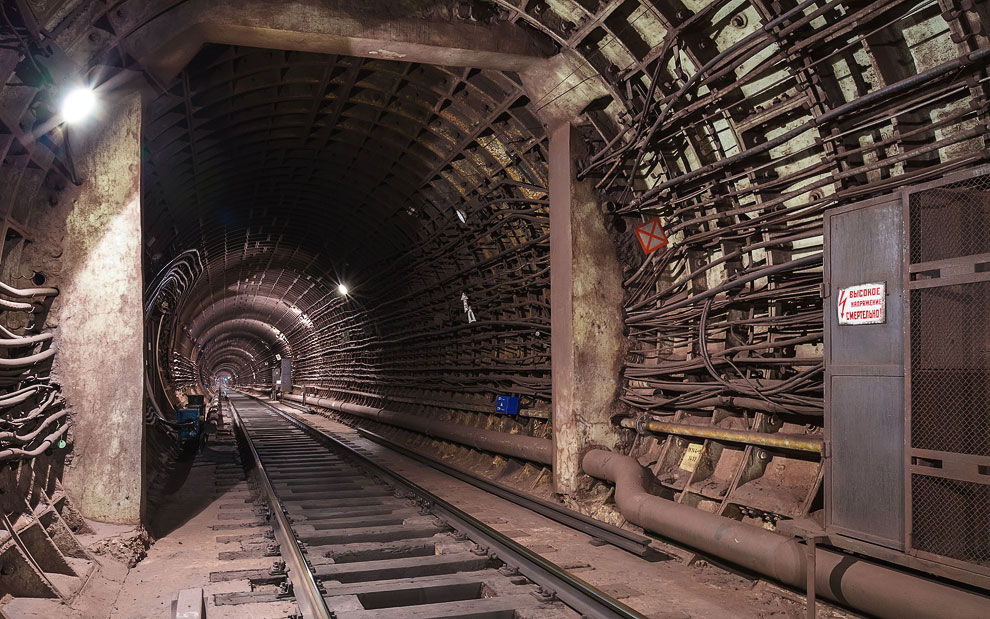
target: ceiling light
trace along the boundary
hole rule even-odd
[[[464,211],[460,209],[456,209],[456,214],[461,223],[466,223],[466,215]]]
[[[341,283],[338,286],[338,291],[341,295],[345,295],[345,297],[348,293],[348,288],[345,284]]]
[[[61,110],[61,115],[64,121],[71,124],[78,122],[84,119],[92,113],[96,106],[96,97],[92,89],[85,87],[78,87],[69,92],[62,103]]]

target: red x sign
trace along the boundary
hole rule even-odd
[[[635,228],[635,231],[644,253],[649,254],[667,245],[668,240],[663,230],[658,217],[654,218]]]

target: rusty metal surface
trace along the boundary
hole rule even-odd
[[[589,474],[615,482],[617,504],[629,521],[713,555],[798,588],[813,581],[815,591],[828,598],[840,601],[869,616],[896,619],[909,616],[921,618],[938,619],[947,615],[976,619],[984,616],[988,601],[987,596],[875,563],[819,547],[815,550],[813,580],[806,580],[811,563],[806,546],[794,540],[795,524],[802,529],[801,538],[821,537],[821,531],[816,522],[803,519],[786,525],[787,534],[779,534],[728,520],[652,494],[646,488],[648,475],[636,459],[596,448],[584,455],[584,465]]]
[[[669,423],[657,421],[644,421],[638,422],[628,419],[624,419],[620,422],[623,427],[632,428],[642,431],[681,436],[686,436],[752,445],[758,445],[798,451],[821,453],[824,448],[822,439],[796,435],[735,430],[728,430],[703,426]]]
[[[905,533],[904,486],[903,354],[904,336],[902,264],[903,258],[903,228],[899,195],[869,200],[831,210],[825,214],[825,263],[824,316],[826,344],[825,425],[830,448],[825,477],[825,524],[828,531],[903,550]],[[841,289],[869,282],[886,283],[885,320],[882,324],[840,325],[837,311]]]

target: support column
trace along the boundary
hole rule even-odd
[[[72,459],[65,472],[64,486],[83,516],[99,521],[132,524],[140,523],[142,512],[143,382],[142,259],[141,250],[140,165],[141,96],[131,93],[86,126],[69,128],[77,170],[84,184],[65,221],[62,266],[57,282],[62,292],[57,300],[56,377],[74,414]]]
[[[622,319],[622,274],[613,243],[609,237],[591,183],[576,179],[577,161],[584,156],[584,143],[572,125],[564,123],[551,128],[549,143],[549,182],[550,216],[553,434],[555,490],[559,493],[573,493],[577,488],[581,472],[580,459],[584,452],[593,447],[612,448],[618,438],[610,422],[625,349]]]

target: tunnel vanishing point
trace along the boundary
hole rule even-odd
[[[692,617],[990,617],[990,2],[974,0],[2,0],[0,36],[0,506],[0,613],[2,617]],[[585,588],[605,610],[587,610],[569,587]],[[407,501],[415,493],[418,508],[361,501]]]

